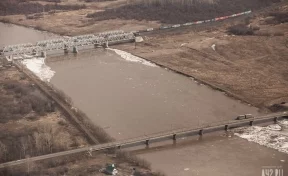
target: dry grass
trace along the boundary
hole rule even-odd
[[[246,25],[244,24],[239,24],[231,26],[226,30],[231,34],[238,35],[252,35],[254,34],[254,30]]]

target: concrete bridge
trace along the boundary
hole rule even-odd
[[[9,60],[13,60],[13,57],[17,58],[25,57],[25,55],[37,55],[42,57],[46,57],[46,52],[52,51],[63,50],[67,54],[71,49],[73,53],[78,53],[78,48],[88,46],[96,46],[94,47],[103,46],[108,47],[109,44],[112,44],[126,42],[130,42],[135,40],[135,35],[131,32],[126,32],[119,30],[117,31],[112,31],[101,33],[95,34],[83,35],[71,37],[63,37],[56,39],[40,41],[35,44],[28,43],[24,44],[12,45],[4,47],[1,51],[1,55],[5,57]]]
[[[0,164],[0,169],[6,167],[24,164],[24,163],[29,162],[38,161],[48,159],[80,153],[99,151],[110,149],[116,149],[129,148],[143,145],[148,147],[152,143],[163,142],[161,141],[171,140],[175,141],[179,138],[185,137],[196,136],[200,135],[201,136],[207,133],[217,132],[222,131],[226,131],[230,129],[238,127],[251,126],[255,124],[271,123],[275,123],[279,120],[281,120],[288,117],[288,112],[284,112],[280,113],[277,113],[264,116],[247,119],[241,120],[228,121],[220,123],[215,123],[210,125],[197,128],[188,128],[169,131],[147,135],[141,137],[129,139],[113,142],[85,147],[77,149],[60,152],[46,155],[38,156],[26,159],[18,160]]]

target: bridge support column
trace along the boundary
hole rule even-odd
[[[146,146],[149,146],[149,140],[146,140],[145,142]]]
[[[274,123],[276,124],[278,120],[278,117],[274,117]]]
[[[9,57],[8,57],[10,61],[13,61],[13,55],[9,55]]]
[[[37,55],[37,51],[33,49],[32,54],[33,55],[37,56],[35,55]]]
[[[64,48],[64,53],[67,54],[68,54],[69,50],[68,52],[68,48]]]
[[[251,126],[253,126],[253,122],[255,121],[250,121],[249,124]]]
[[[173,134],[173,141],[176,141],[176,134]]]
[[[109,48],[109,44],[108,41],[107,41],[104,46],[104,48]]]
[[[228,131],[229,127],[229,125],[225,125],[225,131]]]
[[[74,46],[73,49],[73,53],[78,53],[78,51],[77,47]]]
[[[199,133],[200,136],[204,135],[203,134],[203,130],[200,130]]]
[[[41,57],[47,58],[46,57],[46,52],[44,51],[41,52]]]

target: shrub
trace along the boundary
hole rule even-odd
[[[64,120],[60,120],[59,122],[58,120],[58,124],[62,126],[68,126],[68,125]]]
[[[85,0],[85,2],[98,2],[111,1],[117,1],[115,0]]]
[[[288,12],[271,12],[269,15],[274,17],[274,20],[278,23],[283,23],[288,22]]]
[[[254,30],[251,28],[250,28],[243,24],[236,24],[238,25],[231,26],[228,28],[228,32],[231,34],[238,35],[252,35],[254,34]]]
[[[173,24],[177,24],[191,22],[199,20],[203,20],[212,19],[216,17],[224,16],[229,15],[250,9],[253,10],[261,8],[266,7],[272,4],[276,0],[134,0],[125,5],[111,9],[107,9],[104,11],[89,14],[86,16],[98,20],[116,19],[118,18],[128,20],[134,19],[139,20],[159,21],[162,23]]]
[[[116,151],[116,157],[123,160],[135,165],[138,166],[148,169],[151,169],[151,164],[147,161],[143,159],[131,154],[130,152],[126,151]]]

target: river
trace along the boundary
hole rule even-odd
[[[76,55],[72,54],[50,57],[46,59],[46,64],[54,70],[55,74],[50,82],[71,97],[76,106],[85,112],[93,122],[104,128],[111,136],[118,140],[130,138],[168,130],[186,127],[195,127],[213,122],[235,119],[236,115],[250,113],[258,116],[257,108],[246,105],[204,85],[199,84],[192,79],[175,73],[166,69],[158,67],[148,63],[134,62],[122,58],[112,50],[96,49],[80,53]],[[214,175],[229,175],[233,173],[244,176],[252,170],[254,175],[258,173],[260,167],[273,161],[273,164],[281,164],[278,158],[283,156],[275,151],[255,144],[246,142],[242,139],[232,136],[228,137],[220,133],[201,140],[194,138],[190,140],[184,140],[176,145],[171,143],[165,147],[158,147],[148,150],[139,150],[136,154],[150,161],[153,169],[163,171],[169,176]],[[30,42],[34,43],[39,40],[43,40],[55,37],[55,35],[22,27],[0,23],[0,45],[23,43]],[[283,159],[288,159],[286,155]],[[261,162],[257,162],[260,158]],[[257,167],[256,171],[253,167]]]
[[[75,56],[71,54],[67,56],[60,56],[47,59],[47,64],[56,72],[51,82],[63,91],[74,100],[75,106],[81,109],[90,117],[92,121],[104,128],[111,136],[117,139],[125,139],[167,130],[197,126],[212,122],[235,119],[237,115],[246,113],[257,114],[257,109],[241,103],[226,96],[222,93],[211,89],[206,86],[198,84],[192,79],[158,67],[127,61],[120,57],[113,51],[101,49],[79,53]]]

